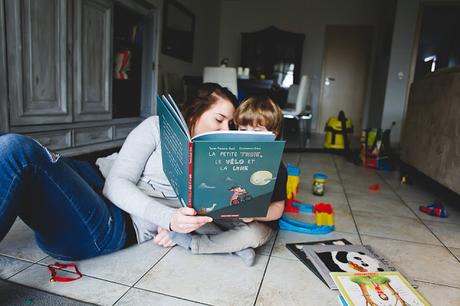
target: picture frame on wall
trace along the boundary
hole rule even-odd
[[[193,62],[194,35],[195,25],[195,16],[190,10],[175,0],[164,0],[163,19],[162,44],[162,53],[169,56],[189,62]]]

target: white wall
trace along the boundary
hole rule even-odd
[[[163,92],[163,77],[166,72],[171,76],[170,81],[171,93],[180,97],[182,93],[181,80],[184,75],[201,75],[204,66],[214,65],[218,65],[219,18],[220,20],[220,1],[212,0],[176,0],[195,14],[194,48],[193,57],[193,62],[191,63],[166,55],[162,54],[161,49],[162,20],[160,23],[160,33],[159,68],[159,76],[158,83],[159,93]],[[161,19],[163,16],[163,0],[148,0],[159,9]]]
[[[352,24],[357,25],[373,25],[377,27],[380,21],[379,17],[381,5],[381,0],[350,0],[346,1],[340,0],[256,0],[222,0],[222,10],[220,24],[219,59],[226,57],[230,59],[230,66],[238,66],[240,62],[241,37],[240,33],[258,31],[272,25],[284,30],[306,34],[303,51],[301,74],[309,75],[312,81],[311,94],[312,92],[313,129],[316,125],[320,83],[325,29],[326,25]]]
[[[409,83],[410,67],[414,45],[414,40],[418,15],[418,11],[420,0],[398,0],[396,12],[390,60],[383,111],[382,118],[382,128],[389,128],[393,122],[396,123],[391,134],[391,139],[394,144],[398,144],[400,139],[406,104],[406,98],[410,85]]]

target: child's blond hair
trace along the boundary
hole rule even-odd
[[[258,125],[263,126],[269,131],[279,135],[281,130],[283,114],[281,108],[268,97],[252,97],[243,101],[234,113],[234,121],[237,126],[244,126],[249,125],[255,127]]]

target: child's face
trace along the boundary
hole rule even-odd
[[[238,130],[243,131],[249,131],[264,132],[268,131],[265,126],[257,125],[258,126],[244,125],[246,126],[241,125],[239,127],[238,125]]]

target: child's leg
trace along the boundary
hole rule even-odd
[[[267,242],[271,238],[272,229],[264,224],[256,221],[249,223],[240,222],[229,229],[213,235],[193,235],[190,247],[193,254],[229,253],[236,252],[249,248],[256,248]],[[221,225],[220,222],[217,224]]]

